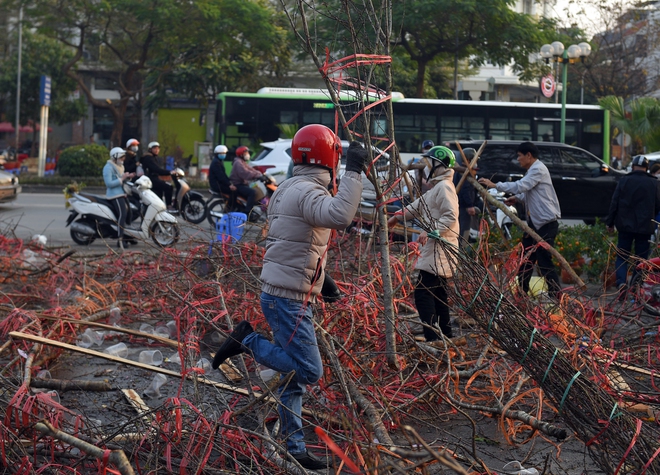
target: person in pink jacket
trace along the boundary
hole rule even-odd
[[[453,182],[455,156],[451,150],[443,146],[435,146],[423,155],[431,160],[432,167],[427,178],[427,184],[432,187],[419,198],[388,220],[388,226],[393,227],[400,220],[418,220],[424,229],[432,229],[428,234],[425,230],[420,233],[418,241],[422,246],[421,253],[415,267],[419,272],[418,280],[414,291],[415,304],[421,321],[425,324],[423,329],[426,342],[441,340],[440,332],[449,338],[453,337],[447,300],[447,279],[453,276],[456,265],[455,258],[452,253],[445,250],[447,245],[453,245],[458,251],[459,222],[458,218],[459,214],[458,198]],[[438,238],[443,238],[443,244]]]
[[[250,160],[250,151],[248,147],[244,146],[240,146],[236,150],[232,169],[229,177],[231,184],[235,186],[238,195],[246,199],[246,208],[245,212],[248,216],[250,221],[254,221],[259,216],[250,214],[255,202],[256,191],[248,185],[252,181],[262,178],[263,174],[246,163]]]

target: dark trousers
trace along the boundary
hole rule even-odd
[[[559,282],[559,278],[552,260],[552,256],[549,251],[539,246],[531,253],[529,257],[523,264],[520,269],[518,277],[522,288],[526,294],[529,290],[529,285],[535,262],[538,266],[541,277],[544,277],[551,295],[555,296],[557,292],[561,290],[561,286]],[[550,245],[554,247],[554,243],[558,230],[558,221],[553,221],[542,226],[537,230],[530,222],[526,223],[542,238]],[[530,235],[524,233],[522,240],[525,254],[538,244]]]
[[[154,176],[149,177],[152,182],[152,190],[159,198],[164,199],[166,206],[172,206],[172,186],[159,178]]]
[[[459,244],[461,248],[469,243],[469,234],[471,227],[472,220],[473,216],[468,213],[467,208],[459,207],[459,233],[460,235]]]
[[[237,190],[236,192],[239,196],[243,197],[246,201],[246,207],[245,214],[249,216],[250,212],[254,206],[256,193],[254,189],[247,185],[236,185]]]
[[[128,214],[128,203],[126,197],[119,197],[111,200],[113,203],[115,208],[114,210],[117,218],[118,228],[118,236],[120,240],[123,236],[127,218]]]
[[[415,303],[421,321],[432,328],[424,326],[423,330],[426,341],[435,341],[440,339],[440,334],[434,329],[439,327],[443,335],[452,338],[452,331],[450,323],[449,310],[447,302],[446,278],[421,270],[414,292]]]
[[[631,252],[634,242],[634,256],[640,259],[647,259],[650,251],[649,234],[643,234],[618,231],[617,255],[615,264],[616,272],[616,282],[617,286],[627,283],[628,264],[631,256]],[[636,265],[634,264],[631,282],[634,278],[636,273]]]

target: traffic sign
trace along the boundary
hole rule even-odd
[[[40,99],[40,105],[49,107],[51,104],[51,77],[44,75],[41,76]]]
[[[556,88],[556,82],[553,75],[551,73],[541,78],[540,88],[543,95],[548,98],[552,97],[555,92]]]

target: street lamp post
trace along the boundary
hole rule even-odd
[[[547,64],[552,57],[554,62],[562,63],[562,101],[560,131],[560,142],[565,143],[566,109],[567,79],[568,63],[574,63],[578,58],[583,62],[585,57],[589,56],[591,52],[591,47],[588,43],[583,42],[578,45],[574,44],[565,49],[563,43],[556,41],[551,44],[546,44],[541,47],[540,54]]]

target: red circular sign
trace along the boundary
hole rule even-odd
[[[549,74],[541,78],[540,88],[542,93],[545,97],[550,98],[555,93],[556,87],[556,82],[552,74]]]

